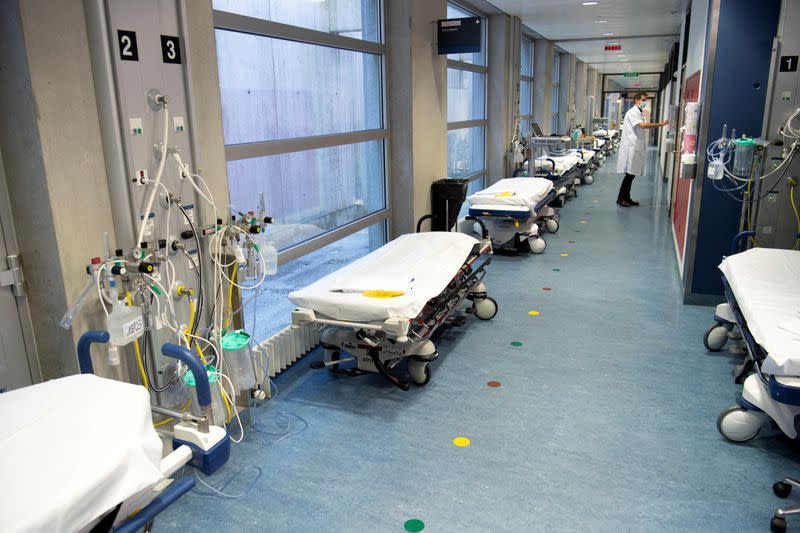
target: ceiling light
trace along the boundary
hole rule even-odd
[[[614,33],[612,32],[608,33],[604,33],[603,36],[614,36]]]
[[[620,62],[627,62],[630,60],[624,59],[620,59]]]
[[[596,1],[586,1],[582,2],[583,7],[584,6],[594,6],[598,4],[598,2]]]
[[[606,23],[609,21],[606,19],[598,19],[594,20],[595,23],[599,23],[601,24]]]

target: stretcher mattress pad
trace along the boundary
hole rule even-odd
[[[480,206],[485,209],[489,206],[522,206],[533,212],[540,202],[544,200],[553,188],[553,181],[543,178],[527,177],[521,178],[508,178],[500,180],[489,187],[468,197],[467,201],[473,206]]]
[[[761,367],[764,372],[775,375],[800,376],[800,329],[797,324],[800,317],[800,251],[755,248],[726,258],[719,266],[729,284],[740,309],[755,340],[769,355]]]
[[[80,530],[127,499],[161,480],[160,466],[162,443],[152,425],[149,393],[142,387],[89,375],[75,375],[0,394],[0,484],[4,496],[0,500],[0,529],[5,533],[26,531],[71,532]]]
[[[455,232],[428,232],[403,235],[335,272],[302,289],[290,293],[289,298],[295,305],[311,309],[327,318],[344,321],[379,323],[390,318],[412,319],[418,316],[428,301],[443,292],[467,259],[478,240],[471,236]],[[380,291],[403,292],[400,296],[388,298],[377,298],[364,295],[364,291]]]

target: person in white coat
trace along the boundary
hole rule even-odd
[[[632,200],[630,196],[632,183],[635,176],[644,174],[646,150],[645,130],[665,126],[669,121],[656,123],[646,122],[643,112],[647,105],[647,94],[639,92],[634,97],[634,106],[627,111],[624,117],[619,148],[617,166],[617,172],[625,174],[619,192],[617,200],[618,205],[624,207],[637,206],[639,202]]]

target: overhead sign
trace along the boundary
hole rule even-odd
[[[624,73],[624,77],[639,77],[639,72],[634,72],[630,71],[632,72],[626,72]]]

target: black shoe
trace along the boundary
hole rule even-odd
[[[633,204],[629,203],[631,202],[627,200],[622,199],[624,200],[617,200],[617,205],[621,206],[622,207],[629,207]]]
[[[635,201],[631,199],[628,199],[627,201],[630,206],[638,206],[641,204],[637,201]]]

